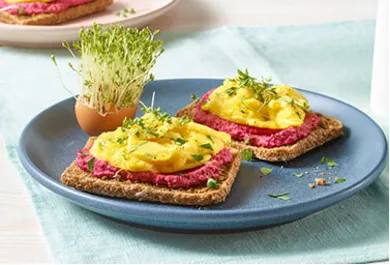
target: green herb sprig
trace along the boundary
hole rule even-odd
[[[269,103],[272,100],[281,99],[286,102],[296,110],[296,114],[300,119],[302,118],[299,110],[307,111],[309,107],[306,102],[301,103],[293,99],[287,98],[282,97],[277,94],[276,87],[271,85],[272,78],[261,78],[261,80],[258,80],[254,77],[250,76],[247,68],[244,72],[238,69],[238,76],[229,80],[237,83],[237,87],[229,87],[224,91],[230,96],[235,96],[238,89],[248,89],[253,92],[255,98],[261,102],[265,105]],[[242,98],[241,102],[245,108],[248,108],[244,102],[245,98]],[[245,113],[244,109],[239,110],[243,113]]]
[[[280,194],[269,194],[267,195],[273,198],[275,198],[286,201],[286,200],[290,200],[292,198],[288,196],[285,196],[289,194],[288,192],[284,192]]]
[[[339,165],[333,160],[327,157],[323,156],[321,160],[321,164],[328,163],[326,164],[330,167],[334,167]]]

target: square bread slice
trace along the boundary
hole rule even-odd
[[[309,136],[296,142],[295,144],[272,148],[269,148],[247,145],[239,141],[232,141],[232,147],[238,150],[251,149],[255,157],[261,160],[272,162],[283,162],[291,160],[311,150],[324,144],[329,141],[343,135],[343,126],[342,122],[334,118],[322,115],[323,114],[316,113],[321,121],[318,127],[311,132]],[[184,108],[178,111],[175,116],[180,117],[187,117],[193,119],[195,115],[195,108],[196,102],[193,102]]]
[[[0,21],[8,24],[25,25],[53,25],[58,24],[78,18],[84,16],[101,11],[112,4],[114,0],[95,0],[88,3],[75,6],[69,8],[62,11],[58,13],[42,14],[34,15],[14,15],[7,12],[0,12]]]
[[[77,166],[75,161],[64,171],[61,177],[61,182],[66,185],[84,191],[95,194],[112,197],[123,198],[134,200],[156,202],[171,204],[185,205],[202,206],[223,202],[226,198],[230,191],[234,182],[241,163],[241,155],[239,151],[232,149],[233,159],[231,164],[222,167],[221,174],[218,180],[218,189],[210,189],[205,186],[186,189],[172,189],[164,186],[128,180],[108,179],[94,177],[89,173],[82,170]]]

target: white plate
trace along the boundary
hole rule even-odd
[[[125,26],[142,26],[168,11],[180,1],[178,0],[114,0],[114,4],[109,7],[104,11],[74,20],[68,22],[63,24],[52,26],[25,26],[5,24],[0,22],[0,44],[4,45],[42,47],[59,46],[64,40],[71,41],[77,39],[78,33],[81,26],[88,27],[94,22],[106,25],[120,23]],[[136,14],[129,14],[126,18],[116,16],[117,11],[121,11],[125,8],[135,8]]]

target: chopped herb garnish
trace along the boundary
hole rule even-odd
[[[281,196],[284,196],[290,194],[288,192],[284,192],[280,194],[268,194],[268,196],[275,198],[277,198]]]
[[[342,183],[346,181],[346,179],[344,178],[338,178],[336,179],[335,179],[334,183],[337,184],[338,183]]]
[[[294,176],[300,178],[304,176],[306,174],[302,173],[293,173]]]
[[[144,141],[146,142],[142,142],[136,145],[129,150],[128,153],[130,153],[136,150],[140,147],[148,143],[149,142]]]
[[[211,136],[209,135],[206,136],[213,144],[214,142]]]
[[[191,93],[191,98],[192,102],[198,101],[201,99],[199,98],[195,95],[196,94]]]
[[[280,194],[269,194],[267,195],[273,198],[276,198],[282,200],[289,200],[292,198],[288,196],[285,196],[289,194],[288,192],[284,192]]]
[[[239,88],[235,87],[231,87],[225,90],[225,91],[228,95],[229,96],[235,96],[237,93],[237,89]]]
[[[18,15],[26,15],[26,11],[23,9],[19,7],[18,8]]]
[[[249,143],[250,139],[250,137],[248,136],[243,143],[246,145]]]
[[[211,178],[210,177],[207,181],[207,187],[211,189],[216,189],[218,188],[218,184],[216,180],[217,179]]]
[[[94,157],[92,158],[88,161],[88,170],[91,172],[93,172],[94,168],[95,157],[94,159]]]
[[[252,161],[253,153],[254,152],[250,149],[246,149],[241,152],[242,158],[243,160]]]
[[[134,8],[132,8],[129,10],[128,8],[124,8],[121,12],[119,11],[114,14],[119,17],[124,17],[126,18],[128,13],[132,14],[135,14],[136,12]]]
[[[175,144],[180,146],[184,145],[187,141],[185,139],[181,138],[176,138],[175,140]]]
[[[86,157],[88,155],[82,152],[80,152],[80,154],[82,157]]]
[[[207,99],[206,101],[202,101],[201,104],[201,106],[203,106],[207,104]]]
[[[263,167],[261,168],[260,169],[260,170],[263,175],[267,175],[271,173],[272,173],[273,169],[271,168]]]
[[[126,137],[120,137],[117,139],[117,143],[121,144],[125,143],[123,142],[128,139],[128,136],[124,136]]]
[[[339,165],[333,160],[327,157],[323,156],[321,160],[321,164],[328,163],[326,164],[330,167],[334,167]]]
[[[193,158],[197,161],[199,162],[203,160],[204,156],[203,158],[203,155],[192,154],[191,157],[192,155],[192,159]]]
[[[200,145],[199,147],[206,149],[208,149],[212,151],[213,151],[213,149],[210,143],[208,143],[206,144]]]

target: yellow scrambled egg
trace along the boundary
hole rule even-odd
[[[135,172],[146,171],[150,171],[160,173],[171,173],[193,168],[206,163],[221,150],[231,143],[230,135],[220,132],[186,119],[171,117],[158,111],[149,109],[143,117],[125,121],[122,127],[117,128],[115,131],[101,134],[95,141],[89,152],[97,158],[108,162],[112,165],[118,168]]]
[[[262,99],[258,96],[261,94],[255,85],[247,87],[240,84],[238,80],[226,79],[224,84],[213,91],[208,100],[202,107],[203,110],[208,111],[224,119],[237,123],[261,128],[280,129],[284,129],[293,126],[299,126],[303,123],[306,111],[309,107],[307,99],[298,91],[286,85],[275,85],[269,88]],[[255,87],[255,90],[250,88]]]

